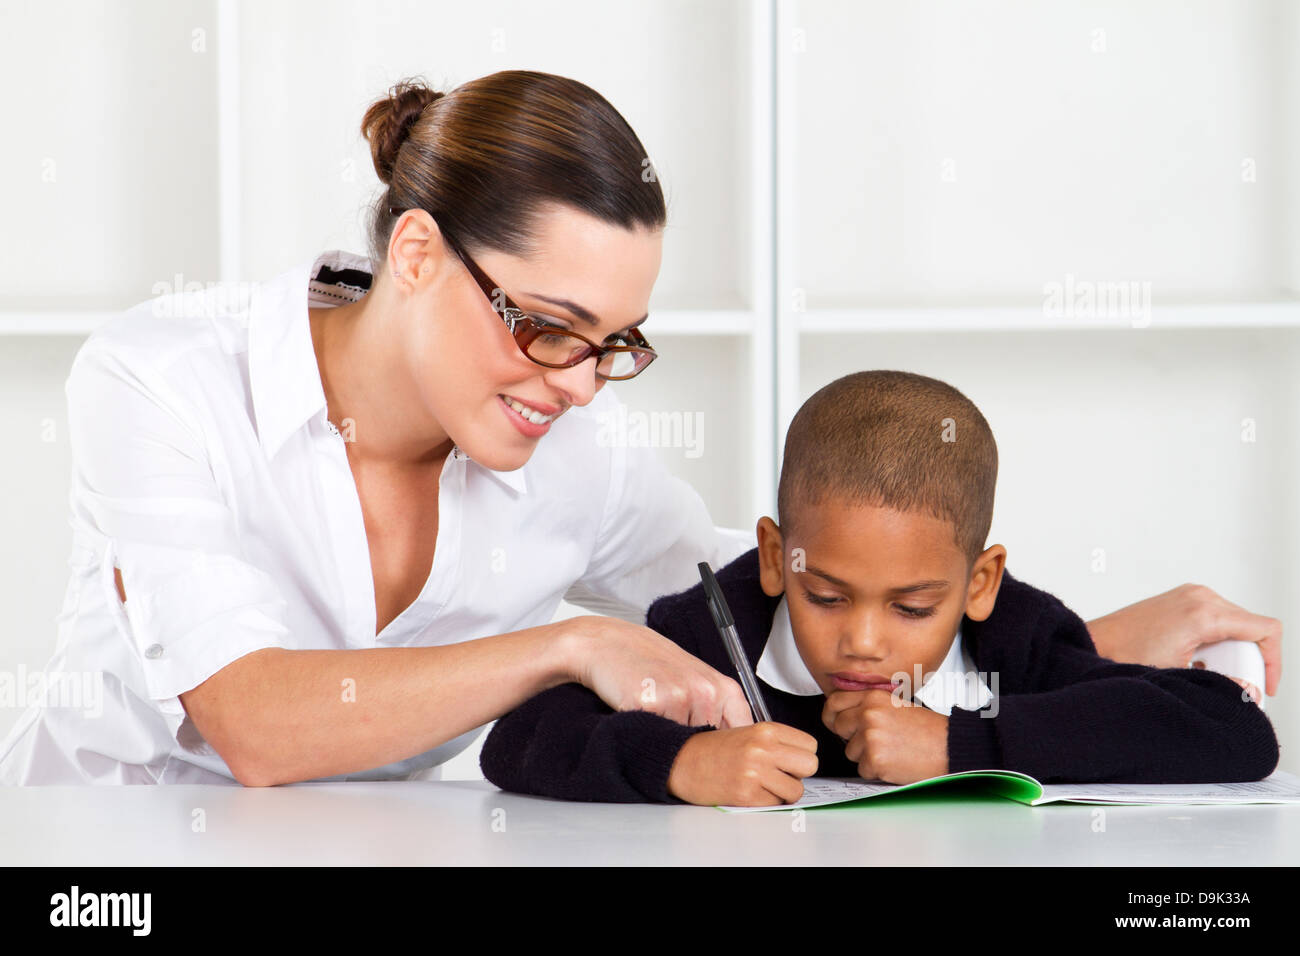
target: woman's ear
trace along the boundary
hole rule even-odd
[[[437,222],[424,209],[412,209],[402,214],[394,227],[389,243],[389,271],[395,281],[395,288],[404,289],[417,285],[425,280],[433,271],[438,261],[455,262],[457,256],[443,237]],[[445,266],[444,270],[450,270],[454,266]]]
[[[770,517],[764,516],[758,520],[756,530],[760,568],[760,584],[765,594],[772,597],[780,595],[784,592],[784,563],[785,559],[783,538],[779,528]]]
[[[985,621],[992,612],[1003,575],[1007,550],[1001,544],[991,546],[978,556],[972,567],[971,578],[969,585],[965,615],[974,621]]]

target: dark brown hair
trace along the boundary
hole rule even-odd
[[[854,373],[833,381],[813,394],[794,416],[786,436],[778,494],[778,509],[782,533],[787,536],[804,509],[829,501],[921,512],[953,524],[955,541],[970,563],[984,550],[991,523],[997,472],[997,448],[991,429],[978,408],[956,388],[933,378],[900,371],[875,370]]]
[[[396,216],[389,209],[423,208],[471,254],[490,248],[526,258],[535,249],[534,224],[547,203],[564,203],[605,222],[628,228],[662,228],[667,220],[664,196],[644,147],[623,117],[596,91],[576,80],[542,72],[507,70],[469,81],[448,92],[433,91],[419,78],[404,79],[367,109],[361,124],[379,179],[387,186],[373,208],[368,231],[369,254],[374,269],[382,269]]]

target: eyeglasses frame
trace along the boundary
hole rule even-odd
[[[542,325],[510,299],[504,289],[487,275],[452,236],[442,229],[442,236],[465,265],[493,309],[500,315],[523,355],[536,364],[550,368],[571,368],[595,356],[598,365],[605,355],[618,352],[632,352],[645,354],[650,357],[629,375],[612,376],[596,371],[597,377],[607,381],[622,381],[634,378],[646,369],[659,355],[635,326],[621,333],[632,341],[632,345],[605,346],[594,343],[574,331],[553,325]],[[564,363],[559,364],[544,362],[528,354],[526,347],[542,334],[558,334],[577,339],[586,346],[586,350]],[[498,293],[505,305],[500,308],[496,305]],[[395,215],[400,215],[400,210],[390,206],[389,211]]]

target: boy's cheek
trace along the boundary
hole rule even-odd
[[[838,690],[831,679],[830,674],[834,660],[835,652],[833,646],[828,653],[823,647],[825,643],[805,636],[802,640],[796,635],[795,644],[801,659],[809,672],[814,678],[824,694],[829,694]]]

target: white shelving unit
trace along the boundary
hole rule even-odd
[[[361,249],[360,210],[376,188],[364,142],[354,132],[365,104],[398,77],[414,73],[452,84],[496,69],[528,66],[581,77],[610,96],[654,151],[673,218],[648,332],[676,366],[619,391],[629,405],[674,410],[673,396],[685,384],[726,368],[740,376],[689,400],[707,402],[712,449],[706,454],[748,467],[723,470],[674,459],[674,470],[700,485],[721,524],[745,524],[773,510],[781,443],[790,416],[824,377],[807,371],[801,357],[812,340],[837,335],[868,356],[872,336],[1133,329],[1129,316],[1052,317],[1043,308],[1041,286],[1077,263],[1083,276],[1104,281],[1131,277],[1101,269],[1133,261],[1138,277],[1152,276],[1151,330],[1300,329],[1300,97],[1295,6],[1267,0],[1190,11],[1177,4],[1065,6],[1051,12],[1005,0],[981,4],[733,0],[706,9],[682,1],[609,11],[592,1],[571,5],[572,17],[556,18],[524,3],[504,3],[492,17],[442,5],[325,3],[306,23],[293,5],[252,5],[234,0],[132,6],[141,27],[171,17],[170,27],[207,31],[201,58],[180,85],[198,86],[212,106],[178,119],[193,136],[162,137],[158,147],[210,135],[209,264],[198,277],[238,280],[274,274],[323,245]],[[85,336],[119,306],[148,296],[143,285],[103,284],[110,305],[81,310],[56,294],[0,304],[0,334]],[[1191,242],[1161,254],[1158,240],[1177,235],[1161,223],[1173,211],[1189,235],[1221,224],[1246,251],[1239,259],[1191,254]],[[1255,198],[1239,203],[1224,184],[1207,193],[1210,166],[1222,180],[1248,159],[1256,164]],[[1003,203],[1007,221],[1046,240],[1012,240],[1007,225],[986,242],[978,239],[986,214]],[[1126,132],[1148,151],[1164,146],[1171,154],[1157,163],[1104,144],[1124,144]],[[172,271],[168,237],[148,239],[158,248],[141,270]],[[581,17],[606,40],[594,48],[565,25]],[[1178,49],[1178,37],[1219,36],[1209,48]],[[1040,139],[1087,129],[1088,135],[1041,147]],[[1223,266],[1180,271],[1180,247],[1191,263]],[[1018,109],[1058,104],[1015,123]],[[1122,248],[1114,256],[1101,253],[1112,231]],[[1141,114],[1141,104],[1164,104],[1158,117]],[[1049,201],[1064,196],[1062,222]]]

